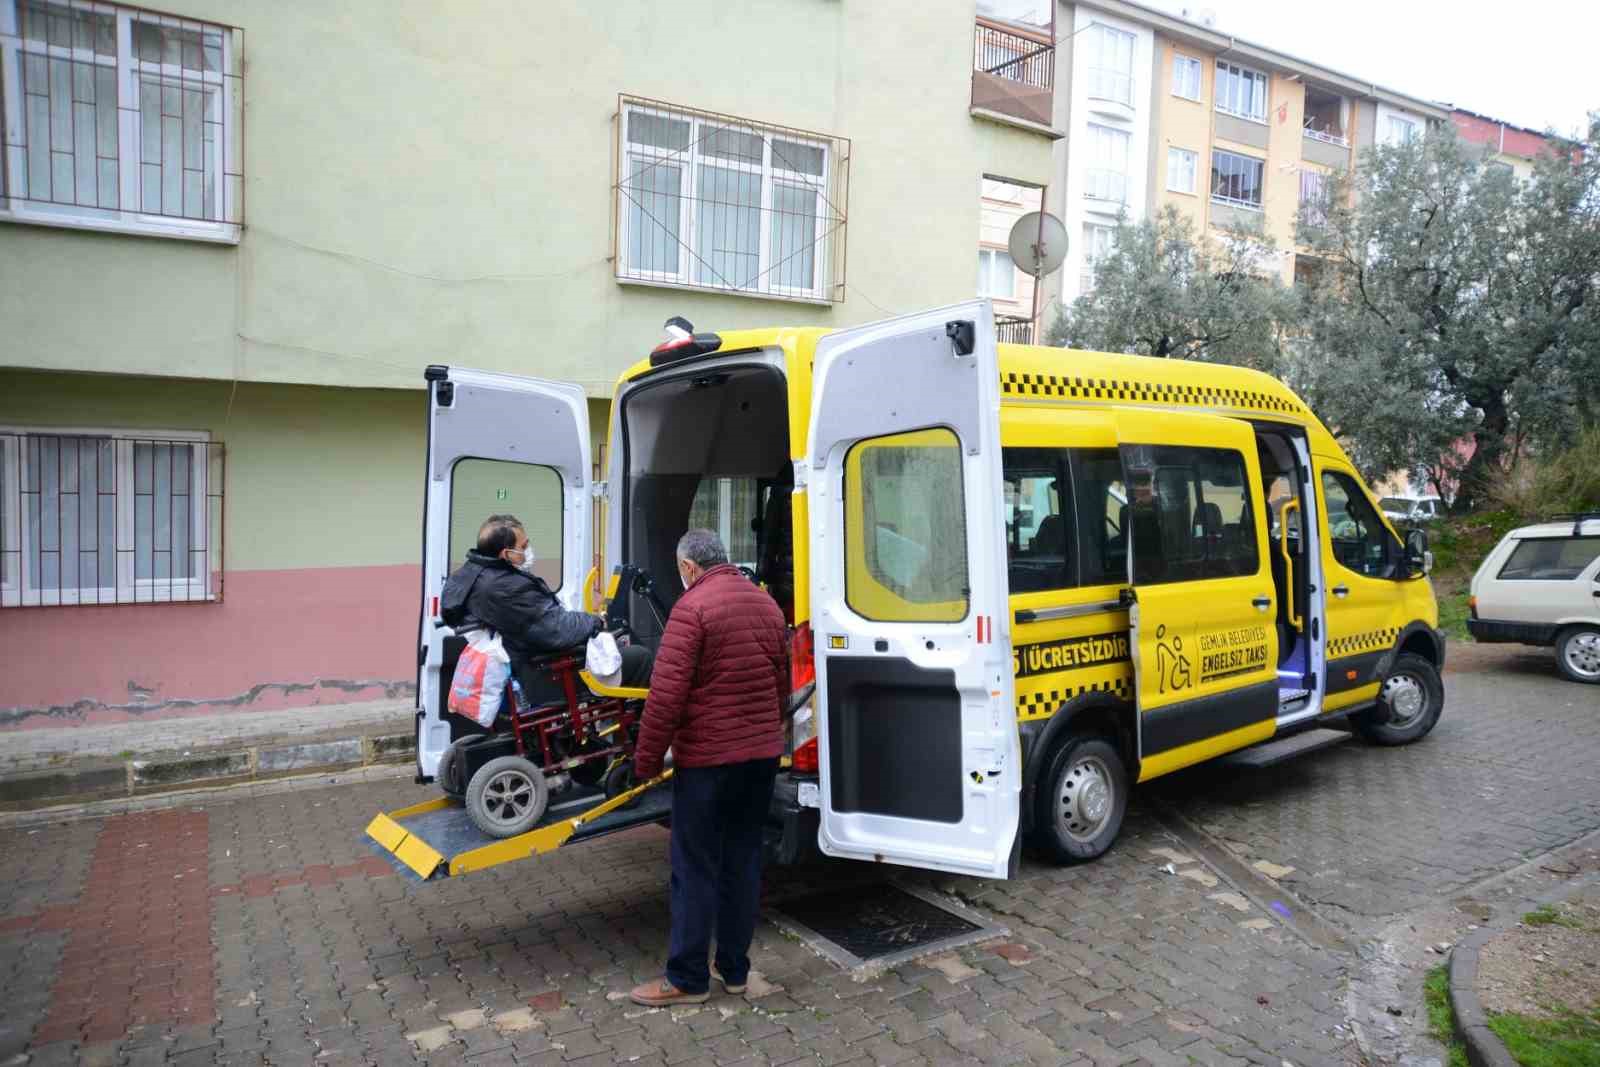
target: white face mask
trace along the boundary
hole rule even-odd
[[[530,543],[522,549],[522,559],[520,563],[514,564],[516,569],[527,575],[532,576],[534,572],[535,553],[533,547]]]

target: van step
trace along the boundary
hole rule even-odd
[[[1330,729],[1312,729],[1284,738],[1258,744],[1221,757],[1218,762],[1223,765],[1241,768],[1264,768],[1304,754],[1326,748],[1349,740],[1353,735],[1345,731]]]

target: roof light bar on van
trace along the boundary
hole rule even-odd
[[[674,316],[664,323],[663,340],[651,351],[649,359],[651,366],[660,366],[664,364],[717,351],[721,346],[722,340],[718,334],[711,332],[694,333],[692,323],[680,316]]]

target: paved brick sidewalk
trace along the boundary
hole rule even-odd
[[[23,1052],[35,1063],[474,1063],[983,1062],[1315,1065],[1352,1062],[1357,1054],[1339,1008],[1349,958],[1305,943],[1237,894],[1141,811],[1134,811],[1122,844],[1100,864],[1066,869],[1026,862],[1021,879],[1005,882],[909,875],[1001,918],[1011,937],[857,981],[769,924],[760,926],[754,951],[763,997],[715,997],[706,1007],[650,1012],[624,1000],[629,986],[660,971],[667,929],[665,832],[652,827],[450,882],[413,887],[396,878],[357,838],[370,812],[420,798],[427,790],[387,781],[0,834],[0,1061]],[[882,869],[831,864],[772,876],[769,893],[807,882],[882,876]]]
[[[272,738],[286,739],[338,730],[356,733],[384,729],[403,731],[411,725],[415,704],[410,698],[279,710],[174,717],[87,727],[0,731],[0,776],[23,771],[45,769],[68,760],[227,746]]]
[[[1325,915],[1357,929],[1455,893],[1534,856],[1570,843],[1600,826],[1600,690],[1559,679],[1549,652],[1506,646],[1451,645],[1447,659],[1445,710],[1433,734],[1417,745],[1384,750],[1357,740],[1261,771],[1242,773],[1201,768],[1155,783],[1155,792],[1246,860],[1294,868],[1283,883]]]

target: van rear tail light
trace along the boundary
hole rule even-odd
[[[796,747],[792,756],[791,768],[793,772],[804,774],[819,774],[818,739],[814,736],[808,740]]]
[[[1477,618],[1477,599],[1475,595],[1469,597],[1468,604],[1470,616],[1475,619]]]
[[[791,691],[796,691],[816,681],[814,636],[809,623],[803,623],[793,631],[790,643]]]

